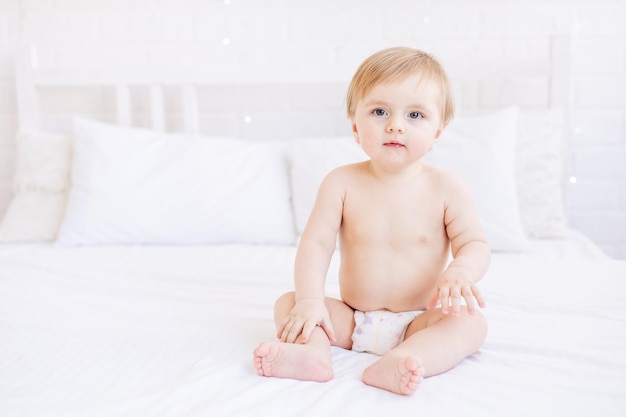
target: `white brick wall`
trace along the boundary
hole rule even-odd
[[[596,241],[611,255],[626,259],[626,123],[626,4],[622,2],[606,2],[597,4],[583,4],[577,8],[576,25],[573,30],[576,37],[576,48],[572,57],[573,85],[573,110],[570,142],[572,146],[571,153],[571,174],[578,179],[575,186],[569,187],[568,212],[570,223]]]
[[[622,0],[442,0],[438,1],[392,0],[384,2],[369,0],[116,0],[0,0],[0,213],[4,210],[8,196],[6,184],[12,168],[13,136],[16,125],[10,52],[22,34],[38,45],[39,65],[54,67],[109,68],[130,68],[147,66],[209,68],[238,64],[254,71],[294,71],[301,66],[321,68],[331,65],[340,72],[351,75],[356,64],[374,49],[394,44],[408,44],[431,50],[440,56],[450,71],[455,72],[456,63],[474,59],[500,61],[545,59],[549,53],[549,37],[554,34],[570,34],[573,41],[571,97],[572,103],[569,132],[568,174],[578,180],[567,189],[567,208],[570,224],[587,234],[614,257],[626,258],[626,1]],[[530,78],[516,83],[484,85],[477,97],[459,96],[461,106],[497,107],[507,103],[507,97],[517,97],[517,104],[531,108],[546,107],[546,79]],[[307,115],[308,105],[291,92],[283,92],[294,116],[302,119],[303,129],[314,135],[337,130],[344,120],[338,120],[330,113],[313,120]],[[202,122],[218,127],[216,134],[237,128],[244,137],[251,128],[269,131],[277,127],[263,123],[264,102],[251,106],[252,125],[243,125],[231,116],[217,115]],[[76,94],[64,105],[81,107],[87,112],[99,112],[97,103],[92,103]],[[27,16],[20,31],[20,16]]]

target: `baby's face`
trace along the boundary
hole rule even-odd
[[[356,140],[374,162],[378,159],[392,163],[408,163],[418,160],[430,149],[441,133],[442,127],[440,104],[441,100],[440,87],[435,83],[423,80],[418,76],[413,76],[401,81],[380,84],[376,86],[356,104],[352,125]]]

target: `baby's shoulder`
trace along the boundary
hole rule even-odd
[[[428,165],[424,164],[424,170],[427,175],[426,175],[433,184],[444,189],[448,189],[453,191],[460,189],[465,189],[466,185],[462,178],[454,173],[450,171],[432,165]]]
[[[347,189],[352,187],[359,182],[358,178],[361,176],[362,168],[362,163],[354,163],[336,167],[330,170],[325,176],[320,185],[320,190],[325,190],[343,193]]]
[[[351,179],[362,175],[367,172],[367,161],[361,161],[363,162],[358,162],[339,166],[331,170],[326,176],[332,179],[337,179],[342,180]]]

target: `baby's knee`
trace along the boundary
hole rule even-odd
[[[468,313],[464,315],[467,321],[469,326],[471,326],[476,337],[480,341],[480,345],[485,340],[487,333],[488,327],[488,323],[486,317],[479,311],[474,311],[472,314]]]
[[[275,302],[275,306],[287,304],[295,304],[295,292],[293,291],[289,291],[279,296]]]
[[[295,291],[291,291],[281,295],[275,302],[274,306],[275,316],[283,316],[290,312],[295,304]]]

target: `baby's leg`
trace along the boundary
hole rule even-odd
[[[295,343],[284,343],[279,341],[263,342],[254,350],[254,363],[258,374],[264,376],[286,378],[324,382],[333,378],[330,351],[331,344],[322,327],[316,327],[311,334],[309,342],[301,345],[299,337]],[[351,345],[351,334],[354,327],[353,310],[345,304],[339,300],[327,298],[326,302],[337,339],[337,345],[349,349]],[[275,307],[275,320],[277,327],[289,313],[295,304],[295,294],[291,292],[280,297],[277,301]]]
[[[438,309],[428,311],[417,317],[409,326],[406,333],[404,342],[384,355],[381,359],[366,369],[363,374],[363,381],[367,384],[401,394],[410,394],[416,390],[424,377],[440,374],[452,368],[462,360],[479,349],[486,337],[487,325],[484,316],[478,312],[471,315],[463,308],[460,317],[455,317],[449,314],[445,315]]]

